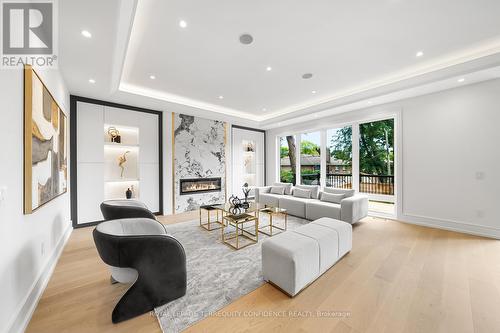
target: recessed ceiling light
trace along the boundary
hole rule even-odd
[[[262,112],[263,110],[264,112],[268,110],[266,108],[262,108]]]
[[[458,82],[461,83],[465,81],[465,78],[462,78],[458,79]]]
[[[151,75],[148,77],[152,80],[155,80],[156,78],[156,76],[155,75]]]
[[[179,22],[179,26],[182,28],[186,28],[187,26],[187,22],[184,20],[180,20]]]
[[[242,34],[239,38],[240,42],[243,44],[247,45],[252,43],[253,41],[253,36],[249,34]]]
[[[424,53],[423,51],[419,51],[416,53],[416,57],[421,57],[425,54]]]
[[[87,38],[91,38],[92,36],[92,35],[89,31],[85,30],[82,30],[81,32],[82,36],[86,37]]]
[[[313,77],[313,74],[311,73],[306,73],[302,75],[302,78],[305,79],[309,79]]]
[[[367,104],[372,104],[373,102],[372,101],[368,101]]]
[[[314,90],[310,92],[313,94],[316,94],[316,91]]]
[[[224,99],[224,96],[221,95],[217,97],[220,99]]]
[[[272,69],[272,67],[268,66],[266,67],[266,71],[271,71]]]
[[[88,82],[92,84],[95,84],[97,82],[93,79],[89,79]]]

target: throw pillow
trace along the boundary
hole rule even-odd
[[[344,189],[328,187],[325,187],[323,190],[324,192],[334,194],[344,194],[344,198],[351,197],[355,194],[355,191],[352,189]]]
[[[285,191],[284,192],[285,195],[290,195],[291,193],[292,188],[293,184],[291,183],[290,183],[277,182],[272,185],[274,186],[279,186],[284,187]]]
[[[311,192],[311,198],[316,199],[318,198],[319,186],[313,185],[297,185],[293,188],[298,188],[304,190],[310,190]]]
[[[345,194],[335,194],[323,192],[321,195],[321,201],[335,203],[340,204],[341,200],[345,197]]]
[[[298,188],[294,188],[293,192],[293,196],[295,197],[302,198],[310,199],[311,197],[311,190],[306,190]]]
[[[285,192],[285,188],[280,186],[274,186],[270,188],[272,189],[271,190],[270,193],[272,194],[276,194],[283,195]]]

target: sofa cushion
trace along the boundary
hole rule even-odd
[[[285,189],[284,187],[280,186],[272,186],[270,192],[272,194],[284,195]]]
[[[279,206],[279,198],[284,196],[275,194],[267,193],[261,193],[259,196],[259,203],[270,206],[277,207]]]
[[[324,187],[326,188],[323,188],[323,192],[327,193],[336,194],[343,194],[345,195],[344,198],[352,197],[355,193],[356,192],[352,189],[344,189],[328,187]]]
[[[295,188],[293,192],[293,196],[295,197],[302,198],[310,199],[311,197],[311,190],[304,190],[299,188]]]
[[[320,224],[310,223],[293,231],[294,232],[316,240],[319,246],[319,274],[323,274],[328,269],[335,264],[336,261],[340,258],[339,253],[339,236],[336,230],[322,225]]]
[[[297,188],[305,190],[310,190],[311,192],[311,198],[316,199],[318,198],[319,188],[319,186],[313,185],[296,185],[294,188],[294,189]]]
[[[339,204],[341,203],[341,200],[346,196],[343,194],[336,194],[323,192],[320,196],[320,200],[326,202],[334,203]]]
[[[311,220],[315,220],[320,218],[325,217],[336,219],[341,219],[341,205],[333,203],[316,200],[311,200],[306,203],[306,219]]]
[[[287,293],[292,296],[296,294],[307,285],[318,277],[320,272],[319,261],[319,247],[316,241],[313,239],[297,233],[289,231],[266,239],[262,244],[262,266],[263,278],[267,281],[271,281],[277,285]]]
[[[286,209],[288,214],[299,217],[304,218],[306,217],[306,203],[314,199],[299,198],[291,196],[279,196],[279,207]]]
[[[346,222],[341,221],[328,218],[321,218],[309,223],[311,224],[320,225],[331,229],[337,231],[339,237],[338,248],[338,254],[339,258],[343,256],[352,249],[352,225]]]
[[[277,182],[272,185],[274,186],[280,186],[285,188],[285,195],[291,195],[292,188],[293,184],[291,183]]]

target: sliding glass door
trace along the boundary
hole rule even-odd
[[[383,213],[394,213],[394,196],[395,192],[394,169],[394,119],[386,119],[384,120],[362,123],[359,126],[359,192],[369,194],[370,200],[370,210]]]
[[[325,185],[328,187],[351,189],[353,187],[352,176],[352,126],[346,126],[341,128],[331,129],[326,131],[326,181]]]

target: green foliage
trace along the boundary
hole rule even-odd
[[[304,140],[305,141],[301,141],[301,146],[300,150],[301,154],[303,154],[313,156],[319,156],[320,154],[320,146],[310,141]]]
[[[305,140],[307,141],[301,141],[301,154],[309,155],[314,156],[319,156],[320,154],[320,146],[310,141]],[[280,156],[281,158],[288,157],[289,155],[289,148],[286,146],[280,145]]]
[[[338,130],[336,135],[332,137],[331,142],[331,147],[334,148],[330,151],[331,157],[340,160],[349,164],[353,163],[352,162],[352,126],[347,126]]]
[[[288,157],[289,153],[289,149],[288,147],[280,146],[280,158]]]
[[[394,119],[385,120],[366,123],[360,125],[360,172],[364,174],[389,175],[394,175]],[[331,143],[332,151],[330,152],[332,157],[350,163],[352,159],[352,128],[349,126],[343,128],[338,131],[336,136],[332,137]]]
[[[280,174],[281,182],[292,183],[294,182],[294,173],[290,170],[281,170]]]
[[[392,119],[385,120],[362,124],[360,126],[360,172],[364,173],[382,175],[394,175],[394,120]]]

